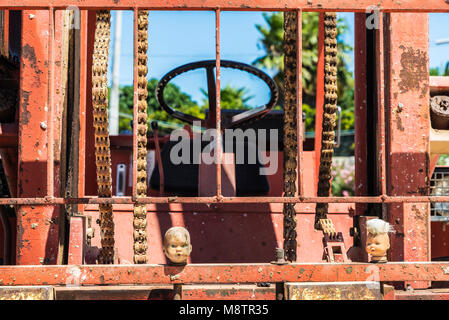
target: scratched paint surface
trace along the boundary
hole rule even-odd
[[[42,197],[46,196],[47,150],[48,146],[47,135],[48,87],[48,69],[49,11],[24,11],[22,20],[24,32],[22,39],[22,51],[20,85],[19,135],[18,158],[18,197]],[[20,207],[18,211],[17,246],[17,253],[16,260],[17,264],[55,264],[57,256],[58,226],[58,217],[55,213],[54,206],[38,206],[30,205]]]
[[[427,195],[429,191],[429,115],[429,96],[428,53],[429,49],[428,36],[428,16],[423,14],[401,13],[391,14],[389,28],[391,32],[388,44],[390,65],[385,69],[388,70],[386,85],[390,89],[386,91],[387,125],[387,168],[387,178],[388,194],[394,196],[406,195],[411,196],[420,196]],[[430,220],[429,205],[424,203],[389,204],[388,219],[394,226],[396,233],[391,236],[390,261],[426,261],[430,259]],[[427,287],[428,283],[412,283],[416,287]]]

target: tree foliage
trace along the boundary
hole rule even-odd
[[[250,106],[246,103],[254,97],[248,95],[248,89],[243,87],[241,88],[236,88],[231,86],[228,84],[223,88],[221,88],[220,93],[220,105],[221,109],[245,110],[249,110]],[[205,110],[209,108],[208,94],[205,89],[201,89],[201,91],[205,97],[203,99],[203,104],[201,108],[205,111]]]
[[[181,112],[203,119],[205,118],[205,111],[209,108],[208,93],[204,88],[200,90],[205,96],[201,106],[194,102],[190,96],[182,91],[179,87],[169,82],[164,91],[164,97],[167,104],[174,109]],[[160,126],[159,132],[162,134],[168,133],[177,126],[182,127],[185,123],[169,115],[158,103],[155,95],[155,91],[158,83],[158,79],[152,78],[147,84],[148,94],[147,100],[148,108],[148,117],[149,121],[155,120],[159,122]],[[248,94],[247,88],[237,88],[227,85],[221,89],[221,109],[247,110],[251,107],[246,103],[253,97]],[[131,132],[131,123],[133,115],[133,86],[124,86],[120,88],[119,109],[120,114],[119,121],[119,128],[120,132]]]
[[[430,76],[449,76],[449,62],[447,62],[444,68],[443,67],[441,71],[438,67],[435,68],[430,68]]]
[[[147,87],[148,91],[147,103],[148,105],[148,117],[149,121],[155,120],[162,122],[160,128],[161,133],[167,133],[177,124],[181,126],[185,124],[185,123],[169,115],[160,105],[157,101],[155,93],[156,87],[158,83],[157,79],[153,78],[148,81]],[[179,87],[170,83],[166,87],[164,93],[164,98],[168,105],[177,110],[200,118],[205,116],[204,114],[199,106],[193,101],[189,95],[181,91]],[[133,111],[133,86],[124,86],[120,88],[119,111],[122,115],[126,114],[130,115],[128,117],[120,116],[120,122],[119,127],[121,132],[131,130],[131,123]],[[167,124],[172,124],[172,126],[164,127],[165,122]]]
[[[314,126],[315,96],[317,80],[318,46],[318,36],[319,14],[312,12],[304,12],[302,15],[302,72],[303,94],[303,108],[306,113],[306,131],[314,131]],[[283,13],[279,12],[275,13],[264,13],[263,15],[267,26],[261,25],[256,25],[257,30],[261,33],[260,45],[265,50],[266,54],[253,62],[253,65],[263,68],[271,70],[275,72],[274,79],[278,85],[282,94],[283,91],[283,74],[284,70],[283,43]],[[353,115],[354,107],[354,85],[352,73],[348,71],[348,64],[349,58],[348,54],[353,48],[344,42],[342,37],[347,30],[348,26],[343,19],[338,19],[338,52],[337,56],[338,60],[338,68],[337,72],[338,80],[338,105],[342,107],[342,130],[354,129],[354,119]],[[279,103],[283,105],[282,98]]]

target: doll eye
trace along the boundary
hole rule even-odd
[[[171,245],[172,248],[175,248],[175,245]]]

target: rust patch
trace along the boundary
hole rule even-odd
[[[411,47],[406,47],[402,45],[398,47],[404,51],[401,55],[401,66],[400,75],[399,89],[404,93],[410,91],[421,91],[420,98],[424,97],[428,90],[428,85],[427,54],[423,51],[419,49],[415,49]]]
[[[395,116],[396,121],[394,122],[396,122],[396,126],[399,131],[404,132],[405,130],[405,129],[402,124],[402,120],[399,114],[396,113]]]
[[[34,73],[35,85],[36,87],[40,87],[40,80],[39,75],[43,73],[39,68],[36,63],[37,61],[35,51],[33,47],[32,47],[28,44],[26,44],[22,49],[22,54],[23,58],[29,61],[29,65],[33,70],[34,68],[35,75]],[[25,61],[22,63],[25,64]]]
[[[427,215],[425,211],[421,211],[415,206],[417,205],[413,205],[411,209],[415,214],[415,218],[425,223],[426,225],[427,219]]]
[[[13,286],[11,287],[6,287],[0,288],[0,300],[54,300],[54,287],[26,286]]]
[[[21,114],[20,115],[20,124],[23,126],[27,125],[29,122],[31,117],[31,113],[27,110],[29,104],[29,100],[30,92],[23,90],[21,90],[22,104],[21,109],[23,110]]]

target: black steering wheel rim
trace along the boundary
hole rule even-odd
[[[156,88],[156,99],[163,109],[173,117],[191,124],[195,121],[201,121],[201,126],[206,127],[211,111],[207,119],[201,119],[188,114],[183,113],[172,108],[166,103],[163,94],[166,86],[172,79],[183,73],[197,69],[205,68],[207,72],[208,83],[209,111],[211,110],[212,104],[216,105],[215,92],[215,79],[213,71],[216,66],[216,60],[204,60],[183,65],[176,68],[165,74],[159,82]],[[270,90],[270,100],[265,105],[250,110],[244,111],[233,117],[231,121],[223,129],[237,126],[249,121],[262,117],[272,109],[276,103],[279,95],[278,88],[274,80],[264,72],[250,65],[244,63],[228,60],[220,60],[220,67],[236,69],[247,72],[256,76],[265,82],[268,86]],[[213,118],[209,121],[215,121]]]

